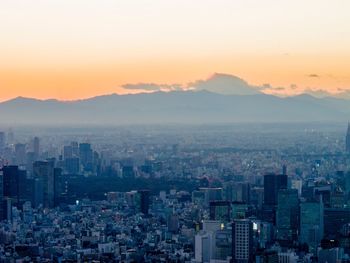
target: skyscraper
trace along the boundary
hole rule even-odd
[[[14,200],[16,204],[19,200],[19,179],[18,166],[6,166],[2,168],[3,174],[3,187],[4,185],[3,193],[4,197],[10,198]]]
[[[69,158],[65,159],[65,166],[66,172],[71,174],[75,174],[79,173],[80,169],[80,163],[79,158],[75,157],[71,157],[73,158]]]
[[[277,239],[287,241],[291,241],[296,240],[298,228],[299,214],[299,206],[298,191],[295,189],[280,189],[278,195],[278,203],[276,217],[277,235]]]
[[[79,154],[81,163],[83,166],[85,171],[92,172],[93,170],[93,152],[91,146],[91,144],[87,143],[83,143],[79,144]]]
[[[349,121],[346,137],[346,152],[349,153],[350,153],[350,123]]]
[[[307,202],[301,203],[300,208],[300,242],[308,244],[310,252],[315,252],[316,249],[320,242],[323,237],[324,231],[324,208],[323,203],[321,198],[320,202]]]
[[[2,152],[5,147],[5,133],[4,132],[0,132],[0,152]]]
[[[229,222],[230,220],[231,207],[231,203],[228,201],[211,201],[210,204],[210,220],[215,220],[223,222]]]
[[[232,224],[232,240],[233,238],[232,247],[232,252],[233,262],[242,263],[248,263],[253,262],[253,225],[251,221],[246,219],[240,219],[238,220],[234,220]]]
[[[40,152],[40,139],[38,137],[34,137],[33,142],[33,151],[36,159],[39,158]]]
[[[47,208],[51,208],[54,207],[54,185],[55,187],[54,180],[54,166],[53,162],[45,161],[38,161],[33,164],[33,169],[34,177],[42,181],[43,193],[43,206]]]
[[[149,210],[150,200],[150,191],[148,190],[139,190],[138,192],[140,196],[140,209],[141,213],[146,214],[144,215],[148,214]]]
[[[68,146],[64,146],[63,149],[63,156],[64,160],[69,159],[67,158],[72,158],[73,156],[73,147],[70,145],[66,145]]]
[[[19,165],[24,165],[26,161],[26,145],[24,144],[19,143],[15,145],[15,159],[16,157],[15,163]]]
[[[278,191],[281,189],[286,189],[287,187],[287,175],[281,174],[283,175],[278,175],[273,173],[271,174],[266,174],[264,177],[264,204],[270,206],[276,206],[278,201]]]
[[[276,223],[276,207],[278,203],[278,193],[280,189],[287,189],[288,177],[287,175],[280,175],[273,173],[268,174],[264,175],[264,202],[262,212],[262,217],[265,221],[270,222],[274,224]]]

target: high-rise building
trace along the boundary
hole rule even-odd
[[[233,262],[242,263],[247,263],[254,262],[253,257],[253,225],[251,221],[247,219],[239,219],[233,221],[232,226],[232,256]]]
[[[325,238],[330,239],[336,239],[338,240],[340,238],[341,232],[342,227],[350,222],[350,209],[348,208],[325,208],[324,211],[324,232]]]
[[[195,262],[210,262],[212,249],[211,250],[212,244],[212,234],[205,231],[200,231],[195,237]]]
[[[231,213],[231,203],[228,201],[211,201],[210,204],[210,220],[216,220],[222,222],[228,222],[230,221]]]
[[[66,187],[65,183],[62,178],[62,169],[60,168],[54,168],[54,206],[58,206],[63,199],[64,199],[66,192],[65,185]]]
[[[15,145],[15,163],[19,165],[24,165],[26,161],[26,145],[24,144],[19,143]]]
[[[64,160],[69,159],[67,158],[72,158],[73,156],[73,147],[70,145],[66,145],[68,146],[64,146],[63,149],[63,156]]]
[[[65,168],[67,173],[72,174],[78,174],[80,171],[80,162],[79,158],[75,157],[71,157],[73,158],[66,158],[64,162],[65,162]]]
[[[25,196],[26,192],[25,190],[26,182],[26,171],[24,170],[19,169],[19,168],[20,167],[12,165],[14,166],[5,166],[2,168],[3,174],[3,185],[4,187],[3,192],[3,196],[12,200],[12,204],[20,208],[25,200]]]
[[[0,153],[3,152],[4,149],[6,144],[5,141],[5,134],[4,132],[0,132]]]
[[[350,153],[350,124],[349,122],[346,136],[346,149],[347,153]]]
[[[221,188],[200,188],[198,189],[202,192],[204,192],[204,198],[205,196],[204,205],[208,207],[209,207],[210,202],[213,201],[217,201],[222,200],[222,195],[223,189]]]
[[[33,171],[34,177],[39,179],[42,180],[43,194],[43,206],[47,208],[51,208],[54,207],[54,185],[55,187],[54,180],[54,163],[51,161],[38,161],[33,164]]]
[[[150,200],[150,191],[148,190],[139,190],[138,192],[140,196],[140,209],[141,213],[146,214],[144,215],[148,214],[149,210]]]
[[[249,215],[250,210],[248,205],[246,203],[240,202],[232,202],[231,207],[231,218],[234,219],[244,219],[248,217]]]
[[[123,165],[122,168],[122,177],[125,178],[131,178],[135,177],[135,173],[134,168],[132,165]]]
[[[225,185],[223,192],[225,200],[229,201],[238,202],[243,202],[249,204],[250,202],[250,184],[247,182],[236,182]]]
[[[221,260],[227,262],[227,261],[232,255],[232,233],[233,232],[228,229],[221,229],[214,232],[212,237],[213,241],[213,250],[212,257],[215,263],[216,260],[220,262]]]
[[[79,154],[81,163],[83,166],[85,171],[90,172],[94,171],[93,170],[93,152],[91,146],[91,144],[87,143],[82,143],[80,144],[79,145]]]
[[[278,191],[281,189],[286,189],[287,187],[288,179],[287,175],[279,175],[272,173],[270,174],[266,174],[264,177],[264,204],[270,206],[275,206],[277,205],[278,197]]]
[[[292,241],[297,240],[298,227],[299,223],[299,206],[298,191],[295,189],[281,189],[278,193],[278,203],[276,215],[277,239],[279,240]]]
[[[37,159],[38,157],[39,159],[40,151],[40,139],[38,137],[34,137],[33,142],[33,151]]]
[[[71,142],[70,146],[72,147],[72,155],[75,157],[79,157],[79,146],[78,142]]]
[[[317,247],[322,239],[324,234],[324,206],[321,198],[319,202],[307,202],[301,203],[300,208],[300,234],[299,238],[301,243],[304,244],[304,243],[308,244],[310,252],[315,252]]]
[[[18,166],[6,166],[2,168],[3,174],[3,185],[4,187],[3,192],[3,196],[9,198],[13,199],[15,203],[19,202],[19,177]]]

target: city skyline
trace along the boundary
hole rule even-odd
[[[0,17],[2,36],[0,47],[0,86],[3,90],[0,101],[20,96],[47,99],[73,100],[113,93],[137,93],[142,91],[122,88],[127,84],[150,83],[188,87],[190,83],[209,78],[215,71],[240,77],[251,85],[260,87],[269,84],[270,89],[265,92],[282,95],[294,95],[310,90],[319,93],[339,94],[350,88],[349,56],[349,18],[347,12],[350,6],[349,1],[295,1],[291,2],[259,1],[204,1],[198,2],[178,1],[73,1],[37,1],[33,2],[4,0],[1,4]]]

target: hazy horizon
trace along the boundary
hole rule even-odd
[[[53,98],[63,100],[79,99],[114,93],[137,93],[142,91],[126,89],[124,85],[149,84],[185,88],[194,82],[209,79],[216,71],[237,76],[253,86],[265,87],[268,94],[293,95],[311,90],[315,93],[341,94],[348,92],[350,85],[350,36],[350,19],[347,12],[350,8],[350,2],[341,0],[276,2],[272,0],[229,1],[225,0],[192,2],[186,1],[114,1],[108,0],[70,1],[66,0],[40,1],[5,0],[1,2],[0,15],[2,38],[0,45],[0,86],[2,90],[0,101],[19,96],[43,99]]]

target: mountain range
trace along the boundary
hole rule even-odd
[[[0,103],[0,124],[8,124],[12,125],[21,124],[62,125],[94,124],[98,125],[147,124],[173,123],[192,124],[206,124],[244,122],[308,122],[313,121],[326,122],[347,122],[350,118],[350,101],[333,97],[317,98],[307,94],[283,98],[258,92],[249,92],[237,94],[226,94],[209,91],[204,89],[189,90],[185,91],[181,90],[166,92],[160,91],[130,95],[119,95],[115,94],[95,97],[89,99],[73,101],[42,100],[20,97]]]

